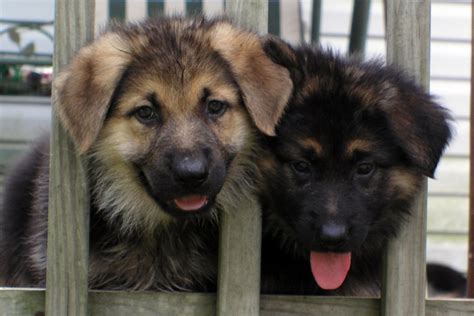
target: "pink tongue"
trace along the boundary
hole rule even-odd
[[[207,196],[197,195],[191,195],[187,196],[175,199],[174,201],[177,207],[184,211],[194,211],[199,209],[203,207],[207,202]]]
[[[329,290],[337,289],[344,281],[350,268],[351,260],[351,253],[333,253],[311,252],[310,257],[311,269],[315,280],[322,289]]]

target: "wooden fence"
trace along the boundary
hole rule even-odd
[[[55,117],[53,117],[51,160],[50,202],[48,232],[48,261],[46,290],[4,288],[0,290],[0,315],[72,315],[221,315],[364,315],[416,316],[425,315],[474,315],[474,300],[425,300],[426,191],[418,197],[412,220],[404,227],[399,239],[391,242],[388,247],[385,263],[382,298],[275,296],[259,296],[259,268],[261,224],[258,204],[254,202],[245,206],[236,214],[223,216],[220,236],[218,290],[217,294],[187,293],[131,292],[87,291],[88,244],[88,199],[83,160],[75,152],[73,144]],[[430,0],[386,0],[387,34],[387,55],[389,60],[407,69],[427,88],[429,71]],[[56,71],[60,70],[78,49],[94,37],[94,0],[56,0],[54,67]],[[249,26],[262,33],[267,32],[268,0],[226,0],[226,11],[242,25]]]

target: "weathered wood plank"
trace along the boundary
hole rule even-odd
[[[380,313],[380,300],[375,298],[370,298],[334,297],[310,296],[261,296],[261,316],[276,316],[299,315],[319,315],[342,316],[348,315],[355,316],[378,316]]]
[[[474,300],[463,299],[443,300],[432,300],[428,299],[426,302],[426,315],[433,316],[470,316],[474,315]]]
[[[266,34],[268,31],[268,1],[262,0],[226,0],[225,5],[225,10],[234,20],[238,25],[248,28],[250,28],[262,34]]]
[[[423,191],[417,198],[413,206],[411,219],[403,228],[398,239],[389,243],[385,260],[384,280],[381,309],[383,315],[397,316],[416,315],[420,316],[425,315],[425,297],[426,283],[425,260],[426,238],[426,181]],[[430,16],[430,0],[397,0],[395,1],[385,1],[387,24],[387,58],[388,62],[402,67],[414,76],[419,83],[428,88],[429,78]]]
[[[217,315],[259,315],[260,270],[261,228],[261,218],[260,207],[256,199],[241,204],[234,210],[226,210],[220,214],[219,264],[218,269],[218,286]]]
[[[474,194],[474,157],[470,156],[469,163],[470,161],[469,176],[469,189],[470,193],[469,206],[469,218],[468,220],[469,224],[468,237],[468,253],[467,282],[466,288],[467,290],[467,297],[474,298],[474,202],[473,198]],[[473,32],[471,35],[471,89],[470,110],[472,114],[474,110],[474,38],[474,5],[471,5],[472,9],[471,14],[471,28]],[[474,116],[470,116],[470,152],[474,153]]]
[[[97,291],[91,291],[88,304],[89,315],[106,316],[139,315],[143,316],[154,315],[193,315],[198,316],[215,314],[216,294],[190,293],[127,292]],[[301,296],[275,296],[265,295],[261,297],[260,315],[265,316],[304,315],[359,316],[375,316],[380,314],[380,299],[372,298]],[[39,315],[44,309],[44,299],[45,291],[40,289],[22,289],[0,288],[0,316],[33,315]],[[426,300],[426,315],[435,316],[468,316],[474,314],[474,300]]]
[[[6,316],[41,315],[44,313],[45,299],[45,291],[37,289],[24,289],[18,288],[14,289],[10,288],[0,288],[0,316]]]
[[[51,144],[48,231],[46,315],[86,315],[88,290],[87,278],[88,264],[88,240],[89,206],[85,173],[85,166],[75,149],[73,144],[57,118],[53,110]],[[53,64],[55,72],[60,71],[71,59],[74,53],[87,42],[93,39],[94,31],[94,14],[95,0],[82,1],[57,0],[55,4],[55,42]],[[53,108],[57,106],[53,91]]]
[[[216,306],[216,296],[213,294],[191,293],[171,293],[137,292],[90,292],[89,305],[90,315],[105,316],[128,316],[132,315],[149,316],[167,316],[171,315],[190,316],[201,316],[214,315]]]
[[[236,206],[237,210],[226,210],[220,214],[219,264],[218,283],[217,315],[246,315],[250,316],[259,314],[260,270],[261,234],[261,211],[255,196],[240,205]],[[252,29],[262,34],[267,33],[268,27],[268,0],[254,0],[250,1],[240,0],[227,0],[225,9],[238,25]]]
[[[89,294],[88,306],[84,305],[87,310],[89,315],[106,316],[127,316],[131,315],[150,316],[161,316],[178,315],[182,316],[201,315],[213,315],[215,312],[215,306],[216,298],[215,294],[185,293],[132,292],[106,291],[90,291]],[[40,313],[44,311],[45,303],[44,304],[45,291],[41,289],[22,289],[0,288],[0,316],[33,315],[41,315]],[[65,315],[78,315],[76,314],[62,314]]]

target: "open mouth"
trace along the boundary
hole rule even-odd
[[[163,199],[154,194],[152,187],[149,182],[144,173],[140,170],[139,177],[151,198],[166,212],[175,217],[184,217],[204,214],[211,210],[216,198],[214,195],[206,195],[194,192],[192,193],[185,193],[177,197],[171,197]]]
[[[207,196],[203,195],[198,195],[192,194],[194,195],[189,195],[178,198],[175,198],[173,201],[175,206],[180,210],[188,212],[198,211],[200,210],[207,205],[209,200]]]

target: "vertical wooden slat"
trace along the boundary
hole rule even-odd
[[[311,43],[314,44],[319,44],[320,34],[321,14],[321,10],[322,0],[313,0],[312,14],[311,35]]]
[[[398,316],[415,315],[420,316],[425,315],[425,305],[426,275],[425,260],[426,238],[426,181],[425,179],[423,192],[418,196],[412,210],[412,216],[399,234],[399,238],[390,242],[388,246],[385,263],[382,297],[382,315]],[[430,0],[393,0],[385,2],[386,6],[387,40],[387,62],[400,66],[413,75],[419,83],[427,89],[429,88],[430,27]]]
[[[298,9],[298,18],[299,36],[299,41],[300,43],[304,43],[305,41],[305,27],[303,19],[303,9],[302,2],[298,1],[297,3]]]
[[[251,28],[261,34],[266,34],[268,31],[268,2],[265,0],[226,0],[225,5],[225,10],[229,15],[233,17],[237,24],[247,28]]]
[[[128,21],[138,21],[148,16],[148,7],[147,0],[125,0],[125,19]]]
[[[302,23],[302,16],[300,10],[300,5],[299,1],[287,0],[280,0],[279,7],[280,8],[279,13],[280,26],[279,29],[279,36],[287,41],[291,43],[296,44],[301,42],[303,38],[303,28],[301,27]],[[270,32],[270,21],[270,6],[269,9],[269,34]]]
[[[474,298],[474,4],[471,4],[471,76],[470,115],[470,184],[469,207],[469,212],[468,255],[467,284],[467,297]]]
[[[219,266],[217,302],[217,315],[236,316],[259,316],[260,294],[261,219],[261,212],[256,197],[246,202],[236,206],[237,210],[228,210],[220,214]],[[254,0],[250,1],[240,0],[227,0],[225,9],[228,14],[235,19],[236,23],[244,27],[250,28],[262,34],[266,33],[268,29],[268,0]]]
[[[349,53],[352,54],[356,53],[359,54],[363,54],[365,50],[365,46],[366,42],[368,25],[370,13],[371,0],[355,0],[354,2],[352,20],[350,37],[349,48]]]
[[[58,120],[53,111],[51,142],[48,232],[46,299],[46,314],[59,316],[70,315],[81,316],[87,314],[88,285],[87,281],[88,261],[88,240],[89,204],[84,164],[76,153],[74,146],[70,139]],[[53,65],[55,73],[59,71],[68,63],[75,52],[88,41],[92,40],[94,33],[94,0],[57,0],[55,6],[55,39]],[[53,109],[57,107],[56,101],[53,101]]]
[[[203,12],[208,16],[213,16],[218,15],[223,13],[224,9],[224,1],[226,0],[203,0]]]
[[[259,314],[260,299],[260,259],[261,237],[261,221],[260,208],[255,198],[239,205],[237,209],[224,211],[220,215],[219,261],[218,270],[217,313],[218,316],[238,316],[242,315],[251,316],[255,316]]]
[[[185,0],[165,0],[164,7],[165,16],[166,15],[185,14],[186,12],[186,5]]]
[[[95,7],[95,31],[96,35],[100,33],[106,26],[109,19],[109,4],[108,0],[98,0],[94,2],[96,3]]]

